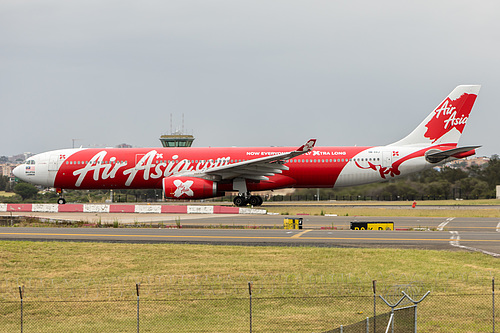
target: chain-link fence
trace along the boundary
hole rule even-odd
[[[197,278],[196,283],[178,277],[174,279],[142,279],[141,285],[122,279],[87,283],[85,287],[80,282],[70,281],[30,280],[24,287],[14,286],[15,281],[5,281],[0,287],[0,332],[274,332],[385,332],[389,324],[390,332],[414,332],[416,325],[421,332],[495,332],[495,320],[498,327],[499,314],[494,303],[494,289],[485,284],[469,286],[468,292],[459,292],[464,288],[461,281],[455,285],[439,285],[417,282],[401,284],[378,282],[376,293],[370,284],[328,282],[323,279],[298,280],[263,279],[250,285],[240,279],[226,279],[218,277]],[[403,298],[395,309],[391,320],[391,310],[380,296],[392,305]],[[418,300],[428,291],[429,295],[416,307],[409,299]],[[403,297],[402,290],[410,297]],[[415,322],[415,311],[419,315]]]

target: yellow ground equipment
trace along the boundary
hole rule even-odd
[[[350,229],[353,230],[394,230],[394,222],[380,222],[376,221],[378,222],[350,222]]]
[[[284,229],[302,229],[303,218],[285,218],[284,221]]]

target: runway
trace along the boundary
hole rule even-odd
[[[340,247],[410,248],[444,250],[459,250],[478,251],[486,254],[500,257],[500,218],[432,218],[398,217],[385,218],[377,217],[313,216],[295,216],[303,218],[304,230],[286,230],[282,228],[284,216],[266,215],[262,216],[244,215],[162,215],[126,214],[128,220],[119,222],[135,227],[119,228],[22,228],[0,227],[0,240],[74,241],[93,241],[143,243],[174,243],[223,244],[257,246],[261,245]],[[358,231],[348,230],[351,221],[394,221],[397,231]],[[89,223],[100,221],[104,224],[121,218],[120,214],[80,214],[71,216],[79,221],[83,219]],[[36,216],[49,218],[50,213],[40,213]],[[57,218],[68,217],[58,214]]]

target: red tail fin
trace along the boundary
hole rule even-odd
[[[446,99],[441,102],[435,110],[431,112],[421,124],[411,133],[403,139],[392,145],[412,145],[453,143],[457,143],[462,133],[480,89],[480,85],[462,85],[457,87],[448,95]]]

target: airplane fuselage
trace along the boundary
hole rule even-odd
[[[238,163],[293,150],[293,147],[245,148],[232,148],[119,148],[97,149],[63,149],[40,154],[30,158],[21,173],[20,178],[43,186],[70,189],[127,189],[162,188],[162,178],[194,172],[203,172],[211,168]],[[289,170],[283,170],[281,174],[270,175],[269,180],[248,181],[248,190],[255,191],[292,187],[301,188],[327,188],[357,185],[380,181],[419,171],[435,165],[427,162],[424,156],[426,151],[433,149],[448,149],[453,147],[448,144],[431,147],[402,147],[390,146],[368,147],[317,147],[312,151],[290,159],[284,164]],[[233,187],[230,179],[217,179],[219,192],[232,191]]]

